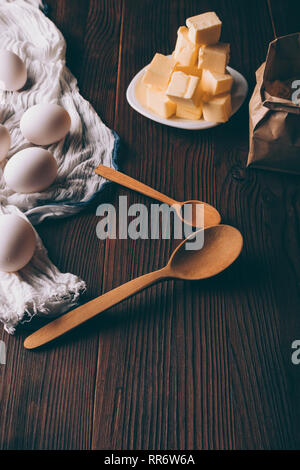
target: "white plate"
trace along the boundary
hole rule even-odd
[[[190,120],[174,117],[168,119],[160,117],[141,104],[136,95],[136,90],[141,81],[146,70],[146,66],[135,76],[129,85],[126,94],[127,100],[131,107],[141,114],[150,119],[157,122],[168,126],[185,129],[194,130],[199,130],[214,127],[222,123],[206,121],[202,119],[198,120]],[[244,76],[231,67],[227,67],[227,71],[233,76],[234,81],[231,93],[232,95],[232,116],[236,113],[242,105],[248,93],[248,84]]]

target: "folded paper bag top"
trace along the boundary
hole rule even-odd
[[[295,86],[300,78],[300,32],[278,38],[270,43],[266,60],[256,72],[256,79],[257,83],[249,104],[250,124],[250,147],[247,166],[269,170],[300,174],[300,106],[294,98],[297,94]]]

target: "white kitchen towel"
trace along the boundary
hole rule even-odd
[[[78,302],[80,295],[85,289],[85,283],[76,276],[68,273],[61,273],[53,264],[48,257],[47,252],[38,234],[36,232],[37,240],[36,250],[32,259],[23,269],[16,273],[8,273],[0,272],[0,320],[4,325],[5,330],[9,333],[13,334],[17,325],[23,322],[30,322],[33,316],[46,317],[51,317],[65,312],[75,306]],[[0,215],[12,213],[23,217],[26,219],[25,215],[14,206],[0,206]]]
[[[63,141],[47,147],[54,156],[58,164],[58,177],[52,186],[42,193],[26,194],[16,194],[6,186],[0,169],[0,205],[14,205],[27,215],[32,224],[37,224],[48,217],[65,217],[76,213],[85,208],[88,203],[93,200],[102,188],[105,180],[93,172],[99,164],[117,168],[117,161],[119,138],[113,131],[106,127],[91,105],[80,95],[75,78],[65,65],[66,47],[65,40],[58,29],[39,7],[41,2],[37,0],[0,0],[0,39],[1,49],[11,50],[22,58],[26,65],[28,73],[28,82],[21,92],[0,92],[0,122],[8,128],[12,137],[12,145],[8,158],[18,151],[30,145],[21,134],[19,124],[22,115],[29,107],[39,103],[59,103],[70,113],[72,123],[70,132]]]
[[[32,224],[37,224],[48,217],[65,217],[79,212],[102,190],[105,180],[94,173],[94,169],[101,163],[111,167],[117,166],[119,139],[115,133],[106,127],[90,104],[80,95],[76,80],[65,64],[66,44],[61,33],[39,8],[42,3],[38,0],[0,0],[0,48],[11,50],[21,57],[26,65],[28,73],[28,81],[24,89],[19,92],[0,92],[0,122],[9,129],[12,139],[12,145],[8,158],[18,151],[30,145],[22,136],[19,127],[20,118],[27,109],[37,103],[59,103],[70,113],[72,123],[70,132],[64,140],[48,147],[58,162],[58,177],[53,185],[43,193],[27,194],[17,194],[6,188],[0,168],[0,214],[15,213],[28,218]],[[18,324],[30,321],[35,316],[47,317],[60,315],[78,304],[80,293],[85,290],[85,283],[76,276],[68,273],[62,274],[50,261],[41,240],[37,234],[37,247],[33,258],[29,264],[17,273],[0,273],[0,321],[4,323],[5,330],[12,334]]]

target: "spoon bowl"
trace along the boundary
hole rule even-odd
[[[199,280],[208,278],[218,274],[231,265],[238,257],[241,252],[243,244],[243,238],[240,232],[236,228],[226,225],[217,225],[193,233],[176,248],[171,256],[167,267],[170,271],[171,277],[184,280]],[[188,242],[191,247],[188,251],[186,248]],[[191,249],[194,242],[195,244],[195,249]]]
[[[178,216],[184,224],[197,228],[202,228],[220,224],[221,220],[221,217],[218,211],[212,206],[203,202],[196,200],[190,200],[188,201],[181,202],[176,205],[176,211]]]

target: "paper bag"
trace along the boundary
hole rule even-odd
[[[247,166],[277,171],[300,174],[300,106],[298,102],[300,97],[300,32],[278,38],[270,43],[266,60],[256,72],[256,79],[257,83],[249,104],[250,124],[250,145]]]

